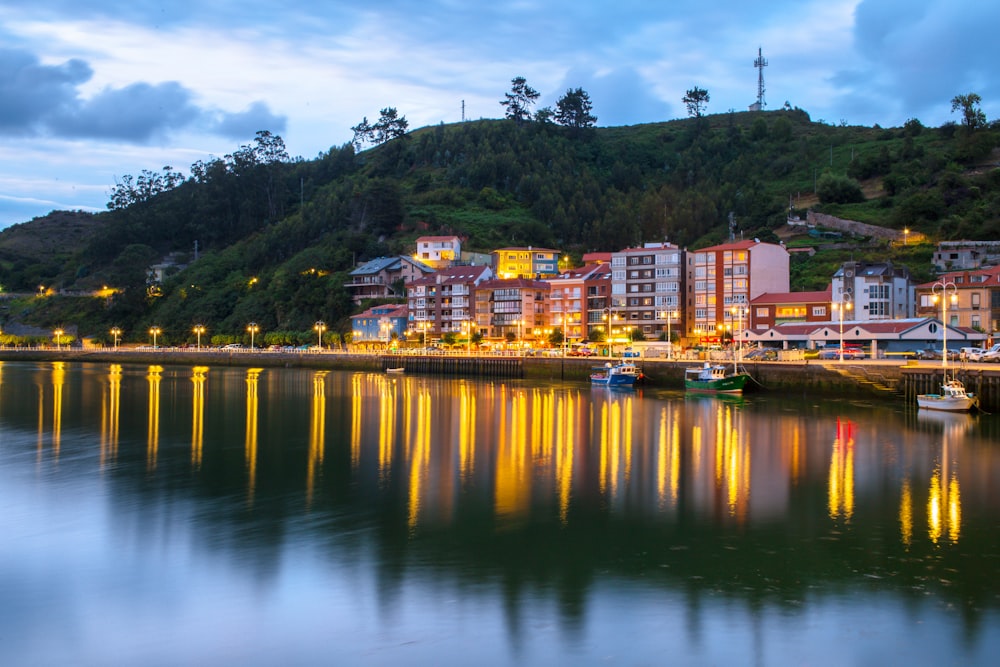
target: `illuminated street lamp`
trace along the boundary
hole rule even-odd
[[[841,301],[838,303],[833,303],[832,308],[839,311],[839,362],[843,362],[844,358],[843,329],[844,313],[851,310],[853,306],[851,299],[851,295],[848,293],[843,295]]]
[[[251,351],[255,350],[254,349],[254,338],[256,333],[259,332],[260,328],[258,324],[254,322],[250,322],[247,327],[247,331],[250,333],[251,339]]]
[[[737,306],[731,306],[731,315],[737,317],[737,326],[734,330],[734,341],[739,339],[739,345],[734,353],[734,359],[737,359],[742,347],[743,316],[748,313],[745,308]]]
[[[152,337],[153,343],[153,348],[156,349],[157,347],[157,336],[162,333],[161,327],[154,326],[150,328],[149,332]]]
[[[954,282],[943,279],[933,285],[932,289],[933,299],[935,303],[940,299],[942,308],[942,367],[946,372],[948,363],[947,340],[947,304],[949,300],[954,304],[957,304],[958,298],[958,289]]]
[[[113,346],[115,350],[117,350],[120,338],[122,334],[122,331],[118,326],[111,328],[110,333],[113,337]]]
[[[318,340],[318,345],[321,351],[322,349],[322,338],[323,334],[327,328],[326,322],[322,321],[317,321],[314,326],[314,330],[317,332]]]
[[[667,323],[668,360],[671,360],[673,356],[673,348],[671,328],[672,320],[677,317],[677,313],[675,310],[662,313]]]
[[[58,351],[61,344],[61,337],[65,332],[61,329],[57,329],[53,331],[55,338]]]
[[[201,346],[200,341],[202,334],[204,334],[206,330],[205,326],[201,324],[198,324],[193,327],[193,331],[196,335],[197,343],[196,341],[197,349],[200,351]]]
[[[908,227],[904,227],[904,246],[908,244],[908,237],[909,231]]]

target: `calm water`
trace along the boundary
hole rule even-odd
[[[0,664],[649,665],[992,665],[1000,649],[1000,416],[932,416],[895,406],[750,396],[742,400],[686,397],[675,391],[610,392],[579,385],[482,382],[305,370],[0,363]]]

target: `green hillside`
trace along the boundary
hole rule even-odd
[[[212,332],[238,332],[251,320],[267,331],[309,331],[318,318],[345,332],[352,305],[341,285],[356,263],[382,255],[412,252],[416,236],[453,233],[465,238],[463,249],[484,252],[506,245],[553,246],[573,255],[665,239],[693,249],[726,239],[730,214],[740,235],[774,241],[789,212],[803,214],[806,207],[849,219],[921,233],[932,239],[1000,239],[1000,176],[997,128],[925,127],[912,120],[902,128],[837,127],[811,121],[803,110],[733,113],[632,127],[570,129],[548,123],[487,120],[423,128],[358,154],[351,145],[333,148],[311,160],[289,159],[280,138],[265,131],[226,157],[191,166],[192,177],[146,172],[117,186],[113,196],[114,209],[95,216],[71,216],[78,230],[72,238],[48,217],[0,232],[0,283],[5,291],[35,293],[40,284],[59,290],[93,291],[105,285],[122,290],[111,297],[24,298],[7,302],[0,317],[46,327],[76,325],[84,335],[104,334],[114,325],[138,340],[153,322],[163,328],[166,341],[187,340],[193,323],[205,323]],[[793,289],[819,289],[830,276],[829,268],[844,258],[893,257],[919,274],[929,275],[930,245],[890,249],[855,239],[857,246],[793,260]],[[179,266],[160,288],[148,289],[146,269],[172,253]]]

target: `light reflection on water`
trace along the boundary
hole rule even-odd
[[[0,642],[3,663],[202,662],[404,664],[555,664],[660,663],[666,650],[675,663],[835,664],[916,662],[981,663],[999,648],[1000,552],[995,486],[1000,470],[996,419],[824,402],[783,401],[772,396],[720,399],[651,391],[619,392],[587,387],[300,370],[0,363],[0,502],[5,542],[0,558],[9,641]]]

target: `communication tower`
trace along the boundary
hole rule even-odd
[[[758,88],[756,104],[757,110],[762,110],[765,105],[764,94],[765,90],[764,81],[763,68],[768,66],[768,61],[762,57],[762,50],[759,46],[758,55],[754,62],[754,66],[758,71]]]

